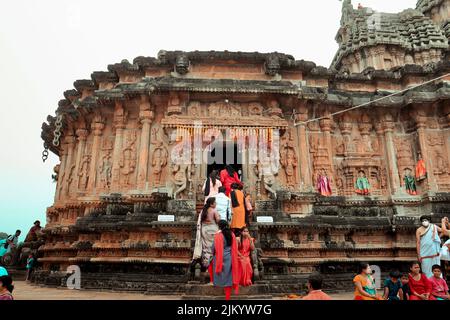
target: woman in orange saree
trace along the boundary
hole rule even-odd
[[[248,286],[252,285],[252,280],[253,272],[250,255],[255,248],[254,243],[254,239],[250,235],[248,228],[244,227],[242,230],[240,239],[238,245],[239,250],[238,252],[240,264],[240,285],[244,286]]]
[[[379,295],[377,293],[374,281],[372,277],[372,271],[369,264],[365,263],[361,263],[359,271],[361,272],[353,279],[355,285],[354,300],[382,300],[382,297]]]
[[[416,179],[417,181],[421,181],[427,178],[427,173],[424,160],[423,160],[421,155],[419,152],[418,157],[418,161],[416,165]]]

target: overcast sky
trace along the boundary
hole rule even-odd
[[[45,223],[45,209],[53,203],[55,186],[51,178],[53,166],[59,161],[52,153],[45,164],[41,161],[42,142],[40,138],[41,126],[48,114],[54,114],[58,101],[63,98],[63,91],[73,88],[74,80],[88,78],[93,71],[106,69],[108,64],[119,62],[123,59],[133,60],[136,56],[156,56],[159,50],[215,50],[272,52],[276,51],[294,55],[297,60],[304,59],[328,67],[337,49],[334,38],[339,26],[342,3],[337,0],[288,0],[266,1],[261,0],[193,1],[79,1],[16,0],[0,2],[0,144],[1,148],[0,171],[0,232],[12,233],[17,228],[23,229],[25,233],[36,218]],[[361,4],[382,12],[398,12],[410,7],[415,7],[416,0],[353,0],[354,5]]]

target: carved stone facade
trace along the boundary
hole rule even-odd
[[[235,154],[230,163],[237,165],[246,189],[255,201],[255,211],[251,231],[258,240],[265,279],[285,279],[285,284],[271,287],[271,292],[294,290],[291,279],[304,278],[306,273],[316,269],[326,273],[334,268],[343,274],[348,273],[359,260],[399,266],[415,258],[414,228],[420,214],[433,212],[433,220],[450,213],[450,120],[449,116],[450,76],[444,77],[427,86],[373,103],[368,107],[351,110],[335,115],[347,108],[383,97],[390,90],[400,90],[449,73],[448,55],[431,70],[417,65],[401,67],[396,73],[381,71],[367,75],[357,74],[346,76],[305,61],[296,61],[292,56],[278,53],[206,52],[161,51],[157,58],[138,57],[133,61],[110,65],[107,72],[94,72],[91,80],[75,81],[76,90],[68,90],[57,111],[65,119],[60,146],[52,146],[55,118],[51,117],[43,126],[42,137],[61,161],[58,170],[55,203],[47,209],[46,242],[40,249],[39,260],[43,268],[36,278],[45,283],[52,283],[52,270],[63,271],[69,265],[77,263],[89,274],[98,272],[147,274],[148,285],[132,284],[143,291],[162,292],[154,286],[151,272],[162,283],[188,282],[195,233],[196,209],[204,200],[201,187],[208,173],[219,165],[204,160],[222,153]],[[407,194],[403,181],[405,173],[414,173],[420,152],[427,169],[427,179],[417,182],[417,195]],[[319,175],[330,180],[332,193],[328,196],[319,195],[317,184]],[[85,287],[108,287],[114,284],[88,276]],[[356,193],[357,182],[362,176],[368,180],[369,192],[363,195]],[[175,215],[175,222],[158,222],[160,214]],[[257,216],[272,216],[275,223],[256,223]]]

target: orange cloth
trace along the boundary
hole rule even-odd
[[[245,219],[245,206],[244,195],[242,191],[240,190],[235,190],[237,201],[238,199],[239,205],[240,206],[234,207],[232,209],[232,219],[230,228],[234,229],[235,228],[240,229],[246,226]]]
[[[240,278],[239,265],[237,244],[235,235],[232,232],[231,256],[232,279],[233,287],[235,290],[235,294],[238,294],[239,290],[239,282]],[[222,272],[223,266],[223,253],[225,241],[223,234],[220,231],[215,234],[214,239],[215,252],[216,262],[216,266],[214,272],[218,274]]]
[[[424,160],[423,159],[419,159],[416,165],[416,179],[418,180],[422,180],[426,178],[427,173]]]
[[[315,290],[313,291],[312,291],[306,296],[301,299],[303,300],[331,300],[331,297],[329,296],[321,290]]]
[[[240,285],[244,286],[248,286],[252,285],[252,281],[253,271],[250,258],[251,248],[250,239],[246,238],[248,239],[244,239],[242,244],[238,251],[243,255],[239,257],[240,265]]]
[[[372,298],[364,296],[361,295],[356,287],[356,283],[359,282],[364,290],[364,287],[370,286],[371,284],[369,282],[368,278],[363,276],[359,274],[360,275],[355,276],[353,280],[353,281],[355,284],[354,299],[357,300],[381,300],[381,297],[377,296],[377,298]],[[375,285],[373,284],[372,284],[373,287]]]

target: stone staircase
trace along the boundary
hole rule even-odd
[[[181,295],[183,300],[224,300],[225,298],[224,292],[223,288],[213,286],[208,284],[204,284],[199,282],[192,281],[185,285],[185,294]],[[272,296],[269,292],[269,284],[263,281],[258,281],[258,282],[248,287],[239,287],[239,294],[235,295],[233,290],[231,298],[233,300],[262,300],[272,299]]]

